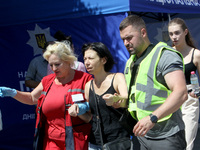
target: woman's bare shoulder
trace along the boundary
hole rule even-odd
[[[116,72],[116,77],[119,78],[124,78],[124,74],[119,72],[117,74]]]

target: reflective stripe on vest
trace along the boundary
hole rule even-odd
[[[131,55],[129,59],[127,60],[126,65],[124,72],[126,83],[129,91],[130,82],[132,75],[132,69],[133,65],[132,64],[134,60],[136,55]],[[132,116],[133,118],[137,120],[136,116],[134,112],[135,110],[136,112],[136,103],[132,101],[132,95],[134,95],[135,91],[134,85],[132,85],[131,88],[131,90],[129,98],[128,110]]]
[[[132,73],[131,67],[132,69],[131,65],[135,57],[135,55],[131,55],[129,59],[128,59],[126,63],[126,67],[124,71],[125,78],[127,85],[127,86],[129,90],[129,86],[131,78],[131,71]]]
[[[69,89],[68,92],[79,92],[84,93],[84,90],[80,89]]]
[[[166,99],[168,96],[167,88],[165,86],[164,90],[154,88],[154,84],[156,79],[154,79],[156,71],[156,67],[159,59],[160,58],[161,50],[162,49],[164,48],[162,44],[161,46],[158,46],[155,51],[150,62],[149,68],[147,74],[147,83],[146,85],[136,82],[136,89],[137,91],[141,91],[147,93],[145,97],[145,101],[144,103],[139,101],[137,101],[137,107],[140,109],[144,110],[153,111],[157,109],[161,104],[155,104],[151,105],[152,103],[152,96],[154,95],[158,97],[162,97]],[[155,50],[153,49],[151,53]],[[148,54],[147,58],[149,56]],[[139,77],[138,75],[137,77]],[[161,86],[163,86],[162,84]],[[158,57],[159,55],[159,58]],[[142,62],[141,63],[142,65]],[[150,78],[151,77],[153,78]]]
[[[42,91],[41,94],[42,96],[42,94],[46,96],[47,92],[46,91]]]

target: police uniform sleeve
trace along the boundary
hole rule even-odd
[[[29,65],[26,76],[25,80],[34,80],[35,78],[36,70],[36,66],[35,68],[36,64],[36,60],[35,62],[36,59],[34,59],[36,58],[32,59]]]

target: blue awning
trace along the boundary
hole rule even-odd
[[[130,11],[139,12],[151,12],[174,13],[200,13],[200,4],[199,0],[106,0],[102,1],[98,0],[56,0],[58,1],[52,0],[22,0],[18,1],[12,0],[8,0],[1,3],[0,8],[0,26],[14,25],[18,24],[22,24],[36,22],[56,20],[61,19],[72,18],[76,18],[86,16],[96,15],[117,13]]]

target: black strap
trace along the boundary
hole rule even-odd
[[[98,103],[95,92],[93,84],[93,80],[91,80],[91,83],[94,96],[95,102],[96,111],[97,115],[96,117],[97,121],[97,124],[99,128],[100,133],[100,137],[102,149],[103,149],[103,139],[102,135],[101,122],[99,110]]]
[[[141,62],[151,51],[154,47],[153,43],[152,45],[151,43],[147,48],[142,54],[139,58],[137,58],[132,62],[131,67],[133,67],[129,69],[132,70],[131,74],[132,74],[129,86],[128,95],[128,101],[130,97],[129,98],[131,90],[131,85],[135,84],[135,80],[137,75],[136,76],[138,68]],[[132,102],[135,102],[135,99],[130,98],[134,101]]]
[[[73,129],[74,126],[73,125],[71,126],[72,128],[69,127],[67,127],[66,122],[66,114],[68,110],[68,108],[73,104],[66,104],[66,100],[67,102],[66,98],[67,96],[65,93],[64,98],[65,110],[64,115],[65,125],[65,129],[66,133],[65,131],[66,135],[65,138],[66,142],[65,140],[66,145],[69,145],[65,148],[67,149],[74,150],[75,149],[74,146],[74,137],[72,127]],[[72,120],[72,119],[70,115],[68,114],[70,118],[71,122],[72,125]]]
[[[193,64],[193,59],[195,48],[193,48],[192,56],[191,61]]]

